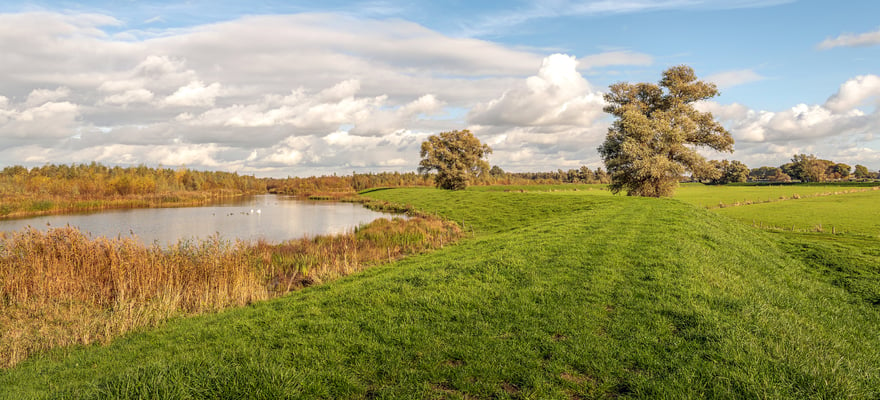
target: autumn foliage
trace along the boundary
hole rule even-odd
[[[50,164],[29,169],[21,166],[6,167],[0,170],[0,218],[58,212],[98,210],[108,208],[128,208],[201,204],[218,198],[266,192],[265,183],[257,178],[236,173],[196,171],[185,168],[150,168],[142,165],[137,167],[109,167],[94,162],[90,164],[58,165]]]

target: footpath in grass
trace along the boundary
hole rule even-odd
[[[54,351],[0,373],[0,398],[522,398],[560,399],[616,397],[651,398],[877,398],[880,394],[880,313],[877,306],[811,272],[811,267],[779,250],[772,235],[679,201],[591,195],[587,192],[517,193],[475,191],[445,192],[429,189],[373,191],[370,197],[412,205],[459,221],[476,236],[460,244],[404,260],[281,298],[226,312],[171,322],[162,328],[131,335],[110,345]]]

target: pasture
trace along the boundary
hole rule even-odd
[[[675,194],[674,198],[708,209],[722,208],[763,203],[767,203],[816,197],[832,196],[841,194],[865,192],[876,190],[877,183],[825,183],[760,185],[752,184],[706,185],[695,183],[682,184]]]
[[[869,236],[876,238],[880,237],[880,189],[805,198],[793,200],[717,209],[716,212],[762,228],[800,232],[815,232],[842,233]]]

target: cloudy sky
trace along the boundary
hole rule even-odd
[[[880,2],[874,0],[826,1],[782,0],[691,0],[399,1],[236,1],[226,0],[154,1],[58,1],[2,2],[0,14],[0,165],[99,162],[110,165],[180,166],[279,177],[374,171],[415,171],[419,159],[418,146],[431,133],[468,128],[494,149],[489,162],[509,171],[537,171],[602,166],[596,147],[602,142],[611,119],[602,112],[602,93],[614,82],[658,81],[661,72],[672,65],[689,64],[701,78],[717,83],[722,95],[700,105],[720,119],[736,139],[736,153],[708,156],[742,160],[750,166],[780,165],[797,153],[813,153],[822,158],[880,169]]]

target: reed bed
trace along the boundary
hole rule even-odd
[[[0,195],[0,218],[17,218],[53,214],[96,211],[114,209],[195,206],[259,192],[246,192],[230,190],[215,190],[213,191],[183,191],[147,194],[118,195],[106,197],[86,198],[81,198],[58,196],[44,196],[40,197],[20,195]]]
[[[348,234],[299,239],[277,244],[262,242],[227,241],[215,236],[199,242],[181,241],[167,248],[142,245],[134,238],[90,238],[74,228],[64,227],[42,232],[32,228],[0,237],[0,368],[10,368],[38,351],[75,344],[104,343],[127,332],[145,327],[155,326],[173,317],[195,315],[243,305],[282,295],[292,290],[338,278],[405,255],[441,247],[462,237],[462,231],[453,223],[433,218],[413,217],[408,219],[379,219]]]

